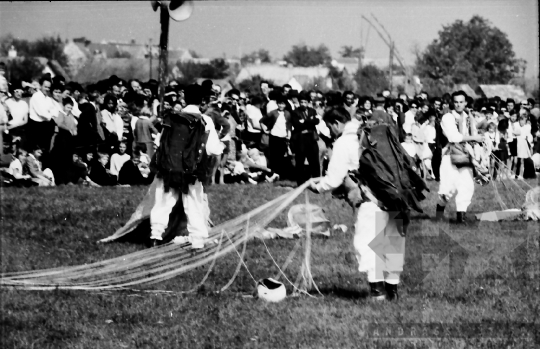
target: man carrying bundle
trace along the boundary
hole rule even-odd
[[[471,202],[474,192],[474,178],[473,174],[474,164],[474,158],[472,154],[472,147],[468,146],[465,142],[482,142],[484,137],[475,134],[474,119],[465,112],[467,105],[467,94],[463,91],[457,91],[452,94],[454,106],[454,110],[443,115],[440,124],[443,133],[439,135],[442,148],[442,158],[440,168],[439,202],[436,211],[436,218],[439,220],[443,219],[445,207],[450,200],[455,197],[457,216],[457,222],[461,223],[465,222],[465,214]]]
[[[369,129],[361,128],[361,122],[351,118],[349,113],[343,108],[336,108],[324,115],[324,119],[336,141],[334,146],[327,173],[318,183],[312,182],[310,189],[318,193],[334,190],[333,194],[343,196],[353,207],[358,209],[355,227],[354,247],[359,265],[359,271],[367,274],[372,299],[383,299],[396,300],[398,296],[397,288],[404,263],[405,234],[409,219],[410,208],[421,212],[416,199],[423,199],[421,192],[425,187],[423,181],[416,175],[393,130],[393,126],[378,122]]]

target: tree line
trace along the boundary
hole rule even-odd
[[[420,77],[426,89],[433,94],[439,94],[452,89],[454,85],[466,83],[473,87],[479,84],[520,84],[524,79],[527,62],[516,57],[513,47],[506,34],[485,19],[479,16],[474,16],[468,21],[458,20],[442,28],[437,37],[423,50],[417,50],[412,72]],[[292,65],[301,67],[324,66],[329,68],[329,72],[336,89],[352,89],[354,86],[359,94],[367,94],[381,90],[389,85],[387,72],[373,65],[364,65],[353,75],[348,75],[331,65],[332,55],[326,45],[310,46],[300,43],[291,48],[280,60]],[[43,57],[56,61],[62,66],[67,68],[68,59],[63,52],[63,43],[60,37],[45,37],[32,41],[15,38],[9,34],[0,38],[0,54],[6,56],[11,46],[15,47],[19,55],[26,58],[17,62],[13,68],[12,76],[18,78],[27,78],[39,72],[39,65],[31,57]],[[233,75],[238,72],[222,58],[215,58],[206,63],[194,62],[180,62],[176,64],[182,74],[184,82],[188,83],[197,78],[222,79]],[[260,63],[270,63],[276,61],[267,49],[262,48],[243,55],[240,59],[241,65]],[[347,45],[342,47],[339,53],[340,57],[356,57],[363,60],[364,49]],[[401,67],[393,67],[395,71],[403,73]],[[190,50],[193,57],[201,57],[195,52]]]

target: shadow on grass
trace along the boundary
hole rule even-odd
[[[365,299],[369,296],[369,292],[366,290],[348,289],[340,287],[334,287],[324,288],[319,289],[322,294],[326,296],[333,296],[339,298],[347,299],[351,300],[358,299]]]
[[[150,234],[151,229],[150,224],[150,220],[148,219],[140,223],[133,231],[118,239],[116,242],[133,244],[142,245],[148,247],[151,245]]]

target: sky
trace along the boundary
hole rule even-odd
[[[365,46],[366,57],[377,60],[388,59],[389,49],[374,30],[362,19],[362,15],[373,21],[372,13],[382,23],[394,41],[399,52],[408,66],[414,63],[414,48],[424,48],[437,37],[442,27],[458,20],[468,21],[473,15],[480,15],[507,34],[517,56],[528,61],[526,77],[539,77],[539,24],[537,0],[352,0],[313,1],[303,0],[276,1],[195,1],[193,14],[188,20],[181,22],[170,21],[170,46],[193,49],[204,57],[237,57],[261,48],[269,50],[273,58],[281,58],[295,44],[304,43],[310,46],[327,45],[335,58],[343,45]],[[11,33],[20,39],[34,39],[47,35],[59,35],[64,39],[84,36],[96,43],[105,40],[129,41],[133,39],[140,43],[147,43],[150,38],[155,45],[159,42],[160,25],[158,12],[153,12],[149,0],[128,2],[104,1],[82,2],[78,1],[30,2],[0,2],[0,35]]]

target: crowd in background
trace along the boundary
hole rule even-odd
[[[32,83],[0,80],[0,124],[2,139],[1,173],[3,185],[28,186],[50,186],[68,184],[82,184],[91,186],[144,185],[152,181],[150,162],[158,144],[164,115],[178,113],[186,106],[183,93],[184,87],[173,80],[167,83],[162,106],[158,97],[158,81],[143,82],[136,80],[125,81],[115,76],[84,87],[74,81],[68,82],[61,76],[45,75]],[[441,116],[453,109],[450,94],[434,98],[423,92],[411,97],[402,92],[393,98],[388,90],[377,93],[375,97],[358,95],[351,91],[296,91],[288,85],[276,86],[262,80],[259,93],[251,94],[233,88],[225,93],[219,85],[207,80],[201,84],[205,93],[199,110],[212,119],[225,150],[223,155],[212,160],[209,165],[212,169],[211,183],[243,183],[254,184],[284,179],[300,183],[323,174],[330,156],[333,140],[324,118],[325,113],[341,113],[365,123],[376,120],[394,125],[396,134],[405,149],[418,165],[419,172],[428,180],[439,180],[442,132],[439,123]],[[516,101],[497,97],[476,99],[468,97],[467,109],[476,132],[484,134],[483,151],[499,159],[520,178],[533,176],[540,165],[539,122],[540,111],[534,99]],[[499,165],[488,163],[488,167],[497,167],[493,177],[511,175]]]

